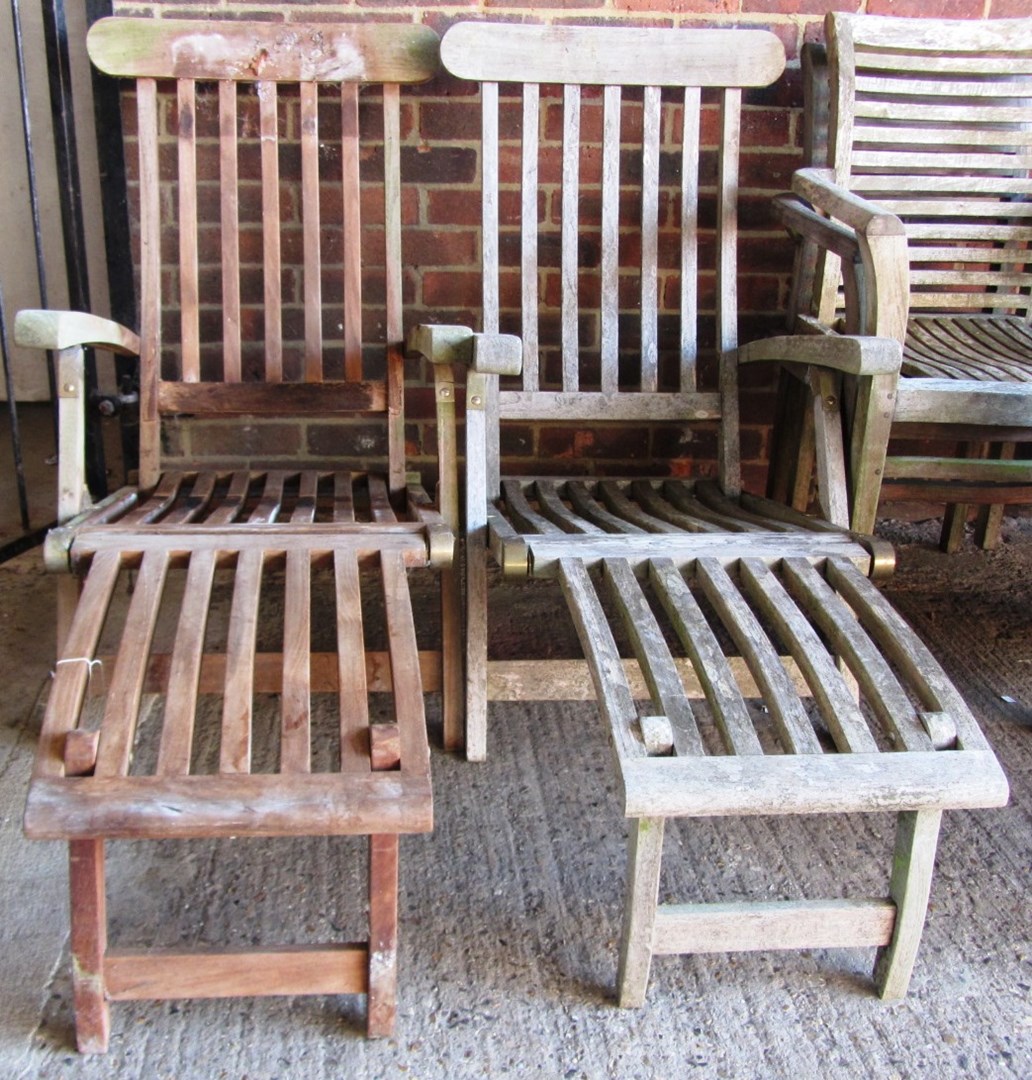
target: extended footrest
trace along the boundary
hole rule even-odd
[[[426,541],[419,535],[319,535],[287,545],[241,530],[218,537],[143,537],[131,551],[113,547],[95,552],[55,673],[26,808],[25,829],[29,837],[71,840],[72,935],[78,1036],[81,1049],[99,1051],[107,1046],[108,999],[368,992],[370,1034],[390,1034],[395,1011],[399,834],[432,829],[432,799],[421,673],[405,565],[426,562]],[[241,951],[132,951],[107,949],[103,844],[106,839],[346,835],[370,836],[369,942],[296,947],[276,945]],[[125,604],[116,586],[131,577],[132,594]]]
[[[629,879],[619,978],[621,1004],[638,1006],[644,999],[652,954],[861,944],[882,946],[875,973],[882,997],[901,997],[906,991],[924,920],[942,809],[1002,806],[1008,798],[1007,780],[969,710],[937,662],[851,558],[836,555],[738,558],[711,553],[691,559],[636,554],[630,540],[625,558],[592,556],[591,565],[576,551],[558,558],[558,575],[582,645],[619,767],[631,829]],[[667,817],[895,811],[900,822],[888,897],[875,900],[683,905],[657,905],[664,824]],[[651,702],[637,702],[625,670],[627,653],[635,657]],[[702,688],[694,701],[685,688]]]

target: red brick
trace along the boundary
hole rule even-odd
[[[193,421],[189,430],[190,448],[193,453],[202,456],[243,459],[255,457],[272,457],[295,456],[301,448],[300,428],[293,422],[243,420],[236,418],[228,422]]]
[[[984,4],[983,0],[868,0],[867,13],[874,15],[887,15],[929,18],[957,18],[978,19],[983,15]]]
[[[384,457],[388,451],[385,424],[377,422],[345,422],[310,423],[307,427],[306,449],[308,453],[316,456],[365,460]]]
[[[739,0],[613,0],[616,11],[669,13],[674,14],[689,13],[736,14],[739,10]]]
[[[991,18],[1010,18],[1027,17],[1029,13],[1028,0],[990,0],[991,6],[989,13]]]
[[[405,231],[402,242],[405,262],[416,267],[443,267],[447,266],[463,268],[477,265],[479,257],[478,233],[470,230],[454,230],[410,228]]]
[[[862,9],[862,0],[742,0],[742,12],[747,14],[756,13],[766,13],[788,15],[822,15],[829,11],[858,12]]]

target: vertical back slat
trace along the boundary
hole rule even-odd
[[[238,167],[237,138],[237,90],[235,81],[224,80],[219,83],[221,222],[222,296],[223,316],[223,379],[228,382],[240,382],[241,376],[240,281]]]
[[[578,279],[579,203],[580,105],[580,86],[567,84],[564,88],[563,119],[561,222],[561,269],[562,297],[561,302],[563,391],[576,392],[579,388]]]
[[[386,275],[385,286],[387,349],[388,440],[388,476],[391,492],[399,492],[405,487],[404,372],[403,336],[401,179],[400,154],[400,85],[388,84],[383,86],[385,257]],[[359,331],[359,362],[355,365],[361,378],[361,335]],[[355,183],[359,180],[356,167]]]
[[[698,308],[697,282],[698,274],[698,197],[699,183],[700,89],[689,87],[684,92],[681,210],[681,303],[680,319],[681,335],[680,392],[694,392],[697,386],[697,330]]]
[[[179,181],[178,186],[179,219],[181,348],[181,369],[183,381],[189,382],[198,381],[200,376],[199,351],[199,309],[197,226],[196,122],[196,100],[195,85],[192,80],[180,79],[177,84]]]
[[[730,496],[738,495],[741,487],[738,429],[737,363],[735,353],[737,346],[737,277],[736,273],[737,235],[737,196],[739,168],[741,88],[727,88],[721,91],[720,102],[721,151],[718,174],[717,236],[717,342],[719,353],[719,374],[722,410],[718,449],[718,464],[723,491]]]
[[[641,391],[656,392],[658,384],[658,215],[661,94],[659,87],[648,86],[644,88],[643,103],[642,196],[641,308]]]
[[[384,136],[386,284],[386,324],[388,343],[395,344],[403,340],[401,183],[400,150],[400,87],[396,83],[383,86]],[[354,180],[357,188],[359,178],[356,166]],[[355,115],[357,130],[357,109]]]
[[[161,223],[158,156],[158,125],[156,80],[147,78],[138,80],[137,89],[139,167],[140,177],[141,257],[141,353],[140,361],[141,485],[147,486],[157,481],[159,432],[157,395],[160,363],[161,337]]]
[[[498,83],[484,82],[481,89],[482,103],[482,203],[483,329],[485,333],[497,333],[499,329],[499,307],[498,186],[499,149],[498,144]]]
[[[344,82],[341,87],[343,233],[344,365],[345,378],[356,381],[362,378],[362,344],[361,219],[359,163],[358,85]],[[388,143],[385,130],[385,180],[390,183],[391,169],[386,157]],[[390,230],[390,216],[388,211],[386,227]],[[390,272],[390,260],[388,252],[388,279]],[[388,332],[388,341],[393,340]]]
[[[526,84],[523,95],[522,153],[521,259],[523,365],[523,389],[531,392],[539,390],[538,315],[539,298],[538,279],[538,213],[540,90],[538,84]]]
[[[615,393],[618,388],[619,249],[619,199],[621,108],[622,91],[620,86],[607,86],[604,91],[604,119],[602,173],[601,261],[601,388],[604,393]]]
[[[305,82],[300,85],[302,205],[303,223],[303,278],[305,339],[304,352],[304,380],[309,381],[320,381],[322,377],[322,298],[319,187],[318,84]]]
[[[268,382],[281,382],[283,373],[282,356],[281,265],[277,94],[277,85],[272,82],[262,82],[257,85],[260,107],[260,122],[262,177],[263,252],[265,342],[265,377]]]

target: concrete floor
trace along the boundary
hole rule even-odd
[[[0,568],[0,821],[0,1077],[238,1078],[539,1076],[544,1077],[1032,1077],[1032,624],[1032,521],[1007,519],[1004,544],[991,554],[970,549],[948,559],[934,550],[935,526],[883,521],[881,532],[900,543],[901,567],[887,590],[944,663],[979,717],[1011,780],[1012,800],[1006,809],[946,815],[928,923],[909,996],[901,1004],[884,1005],[871,993],[871,950],[827,950],[658,959],[644,1010],[624,1012],[611,1002],[623,889],[625,832],[602,730],[590,706],[495,706],[489,763],[475,766],[434,751],[435,832],[402,840],[401,980],[397,1037],[375,1044],[361,1037],[365,1002],[358,997],[116,1004],[109,1055],[88,1060],[74,1053],[63,846],[23,840],[20,817],[51,660],[53,585],[33,552]],[[111,844],[109,901],[115,939],[125,943],[170,943],[180,936],[226,943],[360,930],[363,844],[351,841]],[[683,899],[878,893],[885,890],[893,821],[882,815],[836,819],[686,822],[669,830],[663,893]]]

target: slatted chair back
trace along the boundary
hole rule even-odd
[[[91,61],[105,73],[136,79],[141,297],[141,485],[154,484],[160,472],[160,422],[162,415],[283,415],[375,412],[389,415],[389,472],[392,491],[404,486],[401,286],[400,85],[428,80],[437,67],[437,37],[426,28],[378,25],[343,27],[242,23],[176,22],[113,18],[96,23],[87,39]]]
[[[911,315],[929,313],[1009,315],[1032,321],[1032,275],[1028,270],[1032,215],[1032,20],[1017,19],[962,23],[929,20],[916,29],[913,20],[832,14],[827,19],[830,89],[828,164],[833,168],[836,182],[897,215],[904,222],[910,250],[909,307]],[[838,260],[831,257],[819,283],[820,318],[830,321],[837,305]],[[1006,332],[988,325],[987,335],[1004,334],[997,347],[1006,353]],[[934,367],[912,374],[952,375]],[[908,351],[908,369],[920,361]]]
[[[641,422],[720,420],[719,456],[722,485],[733,494],[739,486],[735,350],[737,346],[736,218],[742,91],[774,81],[784,68],[784,51],[775,36],[763,31],[667,31],[655,29],[480,25],[468,22],[451,28],[442,46],[442,62],[452,74],[482,83],[483,330],[519,332],[525,347],[520,386],[504,385],[487,407],[501,419]],[[498,444],[493,445],[487,466],[492,495],[499,489]],[[677,132],[681,150],[673,156],[660,150]],[[559,308],[558,320],[540,313],[546,302]],[[518,165],[509,170],[509,156],[518,138]],[[703,361],[715,357],[709,379]]]

